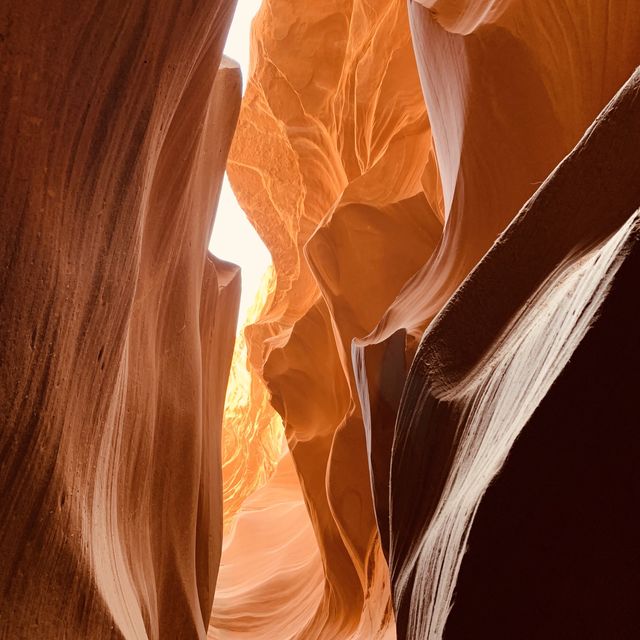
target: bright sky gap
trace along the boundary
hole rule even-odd
[[[240,303],[238,326],[244,326],[246,314],[254,299],[261,283],[262,276],[272,261],[269,252],[240,207],[225,174],[209,249],[219,258],[238,264],[242,270],[242,293]],[[251,21],[260,7],[261,0],[239,0],[224,50],[224,54],[238,62],[242,70],[244,91],[249,71],[249,53]]]

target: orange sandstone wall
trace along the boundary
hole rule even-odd
[[[340,637],[357,629],[367,595],[382,569],[370,489],[364,434],[350,361],[350,341],[371,331],[404,282],[427,260],[440,235],[442,217],[437,194],[432,197],[433,210],[422,189],[424,179],[436,183],[437,170],[411,42],[407,12],[403,4],[332,2],[313,7],[279,1],[265,3],[254,24],[252,70],[228,164],[230,179],[240,201],[272,253],[276,275],[275,290],[258,323],[246,329],[250,362],[266,381],[274,406],[283,417],[288,441],[320,547],[326,576],[325,593],[306,629],[298,629],[302,637]],[[391,618],[388,594],[382,584],[376,607],[383,627]]]
[[[408,281],[369,336],[354,341],[352,356],[367,429],[372,443],[371,465],[380,480],[373,488],[379,502],[386,502],[394,422],[400,397],[399,381],[406,375],[398,344],[407,334],[407,361],[411,360],[417,340],[440,309],[534,191],[577,142],[582,134],[640,61],[640,13],[633,3],[600,1],[589,2],[444,2],[408,2],[413,42],[441,178],[445,222],[437,250]],[[388,530],[388,506],[377,508],[381,530]]]
[[[411,367],[400,406],[392,456],[390,502],[391,569],[398,638],[445,638],[634,637],[637,627],[635,600],[640,564],[636,550],[640,526],[630,507],[640,486],[634,474],[639,449],[637,406],[631,391],[640,356],[640,331],[631,318],[640,270],[640,156],[640,72],[639,68],[560,165],[556,168],[458,290],[427,330]]]
[[[266,0],[253,26],[251,74],[227,168],[236,194],[274,257],[275,289],[258,322],[246,329],[249,358],[255,374],[265,380],[283,423],[324,565],[325,592],[312,619],[283,638],[375,637],[394,633],[387,588],[386,562],[391,556],[389,485],[396,418],[408,369],[424,330],[532,194],[569,151],[640,60],[640,13],[632,2],[525,1],[465,2],[328,2],[310,6],[279,0]],[[255,599],[266,630],[278,623]],[[396,607],[404,597],[421,599],[422,591],[397,592]],[[400,632],[418,638],[423,627],[404,625]],[[396,488],[409,509],[416,493],[406,496],[400,482]],[[228,628],[213,612],[217,634]],[[260,531],[259,514],[254,514],[254,531]],[[227,621],[234,606],[225,602]]]
[[[567,636],[630,637],[637,587],[637,524],[630,515],[637,496],[635,382],[640,352],[632,307],[638,279],[638,74],[627,80],[640,61],[640,11],[635,0],[330,0],[317,3],[265,0],[253,27],[251,77],[241,106],[239,68],[221,54],[235,1],[70,3],[59,0],[9,0],[0,7],[0,463],[0,638],[167,638],[345,640]],[[226,160],[231,182],[244,209],[271,251],[275,264],[235,354],[226,408],[223,404],[232,358],[240,285],[239,269],[208,254],[207,246]],[[625,88],[600,116],[596,116],[626,81]]]
[[[242,329],[238,334],[234,349],[224,409],[222,439],[223,507],[225,532],[248,497],[267,483],[274,471],[282,454],[285,443],[281,417],[272,407],[269,394],[261,377],[250,373],[246,340]],[[264,275],[264,280],[253,304],[247,313],[246,323],[251,323],[257,320],[271,293],[274,279],[274,270],[270,267]]]

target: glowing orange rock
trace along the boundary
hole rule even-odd
[[[274,471],[282,454],[284,436],[282,421],[271,405],[268,392],[260,375],[250,375],[246,341],[242,330],[236,341],[225,402],[223,423],[222,456],[224,523],[226,529],[245,500],[266,483]],[[269,298],[274,277],[273,269],[269,268],[265,274],[261,289],[247,315],[247,323],[255,322]]]
[[[209,634],[211,640],[221,639],[250,638],[254,640],[270,640],[275,637],[284,639],[296,637],[309,622],[322,595],[324,583],[322,563],[291,455],[287,453],[279,462],[276,470],[266,484],[246,499],[225,534],[222,563],[214,603]]]
[[[637,72],[572,154],[566,155],[640,60],[640,13],[632,0],[330,0],[320,3],[266,0],[254,26],[252,70],[233,146],[231,139],[240,107],[240,70],[220,54],[235,2],[80,3],[8,0],[0,9],[2,80],[0,123],[0,411],[7,426],[0,431],[0,637],[375,640],[449,638],[589,635],[630,637],[637,590],[637,525],[629,515],[636,493],[633,382],[640,356],[634,315],[628,311],[638,284],[639,81]],[[233,348],[240,282],[238,269],[205,251],[229,147],[228,169],[236,194],[275,258],[251,324],[237,346],[224,416],[223,403]],[[556,486],[530,485],[540,459]],[[607,580],[595,589],[591,565]],[[614,437],[599,437],[606,422]],[[281,420],[289,452],[282,452]]]
[[[640,15],[627,2],[459,2],[451,0],[417,3],[338,1],[310,7],[282,0],[267,0],[254,24],[252,71],[227,169],[235,192],[274,257],[276,288],[260,320],[246,331],[251,366],[267,383],[275,409],[281,414],[324,564],[326,588],[314,619],[297,633],[299,638],[370,637],[386,633],[391,617],[383,613],[365,633],[360,622],[388,609],[384,589],[373,597],[371,587],[387,572],[380,550],[390,557],[388,484],[395,422],[407,371],[424,330],[526,201],[569,150],[628,75],[639,58]],[[263,629],[277,628],[277,619],[266,616]]]
[[[279,0],[265,4],[255,21],[252,70],[228,166],[231,183],[246,211],[272,253],[276,275],[275,291],[259,322],[246,330],[250,361],[267,383],[275,407],[283,417],[287,437],[320,547],[327,581],[317,613],[306,629],[299,629],[300,637],[342,637],[359,627],[365,598],[381,569],[364,437],[350,364],[350,341],[372,330],[405,281],[423,264],[436,244],[441,228],[441,211],[424,214],[430,206],[421,185],[436,170],[404,5],[387,1],[378,4],[339,2],[310,7]],[[373,609],[389,620],[388,594],[379,593]],[[385,240],[392,232],[400,240],[394,244]],[[361,637],[372,637],[380,629],[371,629]],[[431,201],[438,207],[437,192]]]

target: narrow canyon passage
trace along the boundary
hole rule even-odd
[[[640,420],[635,397],[640,361],[637,295],[640,270],[640,4],[634,0],[328,0],[317,3],[269,0],[143,1],[5,0],[0,12],[0,639],[239,640],[637,639],[639,632],[640,521],[633,510],[640,497]]]

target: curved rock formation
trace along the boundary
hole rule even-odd
[[[240,201],[274,256],[276,289],[259,322],[247,330],[249,356],[255,372],[266,380],[275,408],[281,414],[323,558],[327,587],[315,619],[297,637],[358,637],[358,621],[386,607],[384,593],[371,602],[371,586],[386,569],[377,548],[390,555],[389,477],[395,421],[408,368],[424,330],[526,201],[572,147],[640,59],[640,16],[629,3],[592,2],[409,2],[409,26],[398,3],[332,2],[310,8],[280,0],[266,2],[254,25],[253,68],[230,156],[229,175]],[[398,497],[410,511],[416,495],[397,484]],[[367,638],[383,632],[391,617],[382,614]],[[423,594],[408,587],[406,598],[420,600]],[[264,619],[265,629],[278,620]]]
[[[380,563],[362,426],[349,357],[351,339],[369,333],[405,280],[421,266],[437,242],[441,227],[439,214],[423,215],[429,205],[420,188],[426,166],[435,171],[428,126],[415,65],[405,7],[391,2],[377,4],[334,2],[311,8],[279,0],[265,3],[254,24],[254,60],[228,168],[231,182],[245,210],[272,252],[277,277],[275,292],[259,323],[247,329],[250,361],[266,380],[275,407],[283,417],[289,443],[320,546],[327,581],[317,614],[306,629],[299,630],[301,637],[345,637],[359,627],[365,599],[376,579]],[[373,606],[389,621],[388,594]],[[395,266],[386,273],[380,269],[383,259]],[[398,242],[386,242],[392,234],[398,234]]]
[[[456,288],[535,189],[570,149],[640,60],[640,14],[626,3],[594,2],[587,5],[570,1],[552,4],[509,1],[488,3],[409,2],[411,28],[442,181],[445,225],[436,252],[406,284],[371,335],[354,343],[353,359],[370,439],[380,442],[370,467],[388,469],[394,420],[400,396],[396,388],[385,392],[377,362],[403,334],[408,334],[407,360],[413,356],[415,342]],[[400,357],[395,357],[395,376],[386,364],[386,380],[407,375]],[[387,530],[386,507],[381,507],[379,527]],[[384,502],[386,482],[382,476],[379,502]],[[612,37],[620,45],[612,52],[609,47]]]
[[[225,534],[222,564],[214,602],[209,636],[211,640],[251,638],[255,640],[285,639],[297,637],[309,622],[322,595],[324,583],[321,559],[291,456],[288,452],[280,461],[276,470],[267,483],[245,500],[240,510]]]
[[[622,317],[631,302],[640,271],[640,157],[640,69],[590,128],[574,151],[555,170],[448,303],[426,333],[411,368],[401,401],[392,454],[391,483],[391,568],[399,638],[484,637],[632,637],[636,613],[628,589],[637,583],[637,540],[640,528],[630,512],[600,507],[610,500],[625,504],[620,493],[631,500],[639,485],[628,476],[637,459],[638,439],[629,429],[637,420],[634,409],[619,391],[612,396],[620,402],[603,412],[617,427],[610,444],[602,432],[602,396],[585,392],[603,377],[580,365],[619,341],[627,346],[626,357],[637,363],[640,347],[640,333]],[[476,536],[474,517],[488,488],[523,430],[526,436],[505,477],[490,491],[511,508],[483,522]],[[516,500],[528,489],[529,495],[538,481],[548,504],[536,498],[537,517],[552,527],[563,509],[562,531],[535,534],[522,529],[530,516],[529,502]],[[467,540],[471,547],[470,564],[479,574],[464,573],[452,611],[451,606]],[[486,556],[481,566],[477,559],[490,552],[503,572],[494,574]],[[561,447],[564,464],[547,468],[547,461],[556,458]],[[529,557],[518,560],[511,554],[514,547]],[[497,614],[496,603],[488,604],[497,592],[502,596]],[[508,554],[514,565],[502,565],[501,553]],[[531,442],[545,437],[547,451]],[[618,339],[616,324],[629,330]],[[498,541],[490,536],[497,528],[502,534]],[[521,485],[508,486],[512,478],[519,478]],[[524,465],[531,475],[525,477],[518,465]],[[406,499],[418,493],[421,501]]]
[[[222,461],[224,526],[226,531],[247,498],[266,484],[276,468],[284,446],[284,438],[282,420],[272,406],[268,392],[261,377],[249,373],[247,357],[247,345],[244,333],[240,331],[235,344],[223,416]],[[274,275],[271,267],[264,275],[263,285],[247,315],[247,324],[257,320],[271,293]]]
[[[333,0],[317,3],[265,0],[253,27],[251,76],[240,106],[240,71],[221,54],[235,0],[83,3],[8,0],[0,8],[0,413],[0,639],[45,638],[357,640],[464,638],[635,637],[634,598],[638,591],[638,527],[631,510],[638,497],[635,385],[640,346],[633,305],[640,267],[640,71],[640,13],[635,0]],[[226,158],[231,184],[275,262],[235,351],[240,269],[206,253]]]
[[[230,142],[239,108],[241,85],[238,66],[219,61],[234,2],[199,2],[188,11],[183,2],[165,2],[152,9],[145,3],[9,2],[0,7],[2,61],[0,266],[0,410],[4,418],[0,436],[0,638],[205,638],[217,574],[222,525],[219,439],[223,401],[234,336],[240,285],[238,268],[207,255],[207,243]]]

